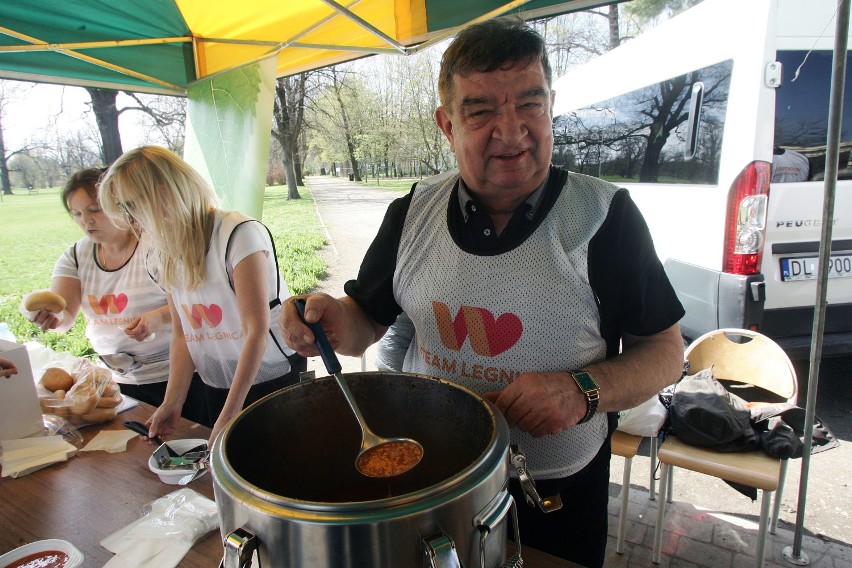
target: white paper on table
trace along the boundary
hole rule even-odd
[[[116,555],[105,564],[103,568],[174,568],[194,544],[195,540],[207,532],[219,528],[215,502],[188,488],[183,488],[167,495],[153,502],[149,513],[105,538],[99,544]]]
[[[60,461],[65,461],[76,453],[77,448],[63,439],[60,435],[0,441],[2,449],[2,456],[0,456],[0,465],[2,465],[2,477],[19,477]]]
[[[112,453],[124,452],[127,448],[127,442],[139,435],[134,432],[126,429],[124,430],[104,430],[100,432],[84,447],[79,451],[92,451],[103,450]]]
[[[141,539],[128,536],[137,525],[145,521],[145,516],[141,519],[137,520],[102,540],[100,544],[115,555],[102,568],[173,568],[179,564],[182,559],[194,543],[177,540],[157,539]]]

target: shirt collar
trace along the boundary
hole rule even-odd
[[[548,169],[548,173],[543,181],[525,201],[526,208],[525,217],[530,221],[533,219],[539,207],[544,189],[548,181],[550,173]],[[468,204],[476,204],[475,198],[472,195],[461,177],[459,177],[458,194],[459,205],[466,223],[468,220]]]

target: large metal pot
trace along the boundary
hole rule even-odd
[[[368,424],[378,435],[410,437],[424,445],[424,458],[414,469],[396,478],[379,479],[362,476],[353,465],[360,445],[360,429],[337,384],[331,376],[312,380],[273,393],[243,411],[223,432],[213,446],[210,463],[221,531],[225,542],[224,565],[242,565],[256,546],[262,567],[344,568],[441,566],[498,567],[505,562],[506,530],[515,503],[506,489],[509,467],[509,428],[496,407],[471,391],[440,379],[413,374],[355,373],[345,376]]]

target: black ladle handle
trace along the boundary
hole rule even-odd
[[[303,322],[310,328],[314,335],[316,345],[319,351],[328,373],[332,375],[338,373],[342,370],[342,366],[339,361],[334,350],[331,345],[323,328],[319,322],[314,323],[310,323],[305,320],[305,306],[306,302],[304,298],[296,298],[294,301],[298,312]]]
[[[137,433],[147,437],[149,436],[149,428],[140,422],[136,421],[125,421],[123,425]],[[158,444],[162,444],[163,442],[160,438],[155,436],[151,440]]]

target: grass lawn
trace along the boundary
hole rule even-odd
[[[377,182],[376,178],[372,177],[367,180],[361,182],[365,187],[382,189],[385,190],[397,191],[401,193],[408,193],[414,183],[416,183],[421,178],[404,178],[400,179],[392,178],[380,178]]]
[[[66,351],[78,356],[93,355],[93,350],[84,335],[84,321],[82,315],[68,333],[42,332],[20,315],[18,308],[22,297],[31,290],[49,288],[53,266],[63,251],[79,239],[82,233],[61,204],[58,188],[31,194],[18,188],[12,196],[3,195],[0,202],[0,270],[0,321],[6,321],[20,343],[36,340],[58,351]],[[267,187],[265,194],[263,220],[272,233],[281,272],[291,292],[297,294],[307,292],[317,287],[319,280],[325,276],[326,266],[317,253],[326,243],[324,233],[315,215],[314,204],[309,191],[301,191],[302,199],[290,201],[286,199],[286,186]]]

